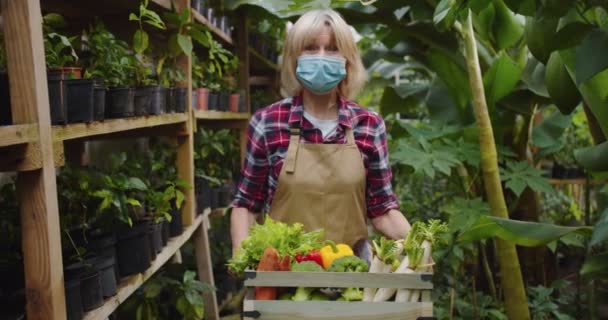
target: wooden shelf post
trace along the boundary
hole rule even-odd
[[[26,314],[28,319],[64,320],[66,316],[63,278],[62,257],[55,171],[54,165],[52,137],[42,30],[42,18],[39,0],[1,0],[10,83],[11,107],[14,123],[18,124],[37,123],[39,135],[34,145],[38,145],[41,165],[40,169],[18,173],[17,184],[20,207],[26,295]]]
[[[238,57],[240,62],[239,75],[239,85],[245,92],[245,103],[247,112],[251,113],[250,81],[250,61],[249,46],[248,19],[243,9],[239,9],[237,13],[237,33],[236,48]],[[245,157],[246,151],[247,136],[246,135],[247,123],[245,122],[243,126],[239,130],[239,136],[241,156],[240,163],[242,164]]]

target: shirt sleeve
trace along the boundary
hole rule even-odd
[[[262,116],[263,110],[260,110],[251,117],[247,131],[247,139],[246,154],[241,172],[241,179],[234,199],[231,205],[233,207],[247,208],[250,212],[261,213],[267,197],[267,179],[269,170],[269,166],[267,156],[267,150],[264,132],[264,122]]]
[[[366,185],[366,195],[368,218],[374,218],[380,216],[386,213],[391,209],[399,209],[398,201],[392,189],[391,181],[392,173],[388,157],[388,153],[386,129],[383,119],[378,114],[373,114],[370,118],[370,126],[368,129],[371,134],[369,138],[371,139],[371,149],[368,155],[368,163]]]

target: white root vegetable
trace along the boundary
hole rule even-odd
[[[424,250],[420,265],[427,265],[431,263],[431,246],[432,248],[430,241],[424,240],[421,245]],[[397,301],[406,302],[404,301],[414,302],[418,302],[421,294],[421,290],[411,290],[410,289],[411,293],[409,297],[409,300],[396,300]],[[401,296],[402,299],[406,298],[408,294],[404,292]],[[418,270],[421,271],[427,271],[428,267],[423,267]],[[404,290],[406,289],[401,289]]]
[[[379,256],[374,256],[371,263],[369,271],[371,273],[377,273],[383,271],[383,267],[386,265],[377,257]],[[377,288],[364,288],[362,301],[366,301],[369,302],[373,301],[374,296],[377,290]]]
[[[374,297],[373,302],[378,302],[387,301],[394,296],[398,289],[394,288],[381,288],[377,290],[377,291]],[[393,273],[413,273],[414,271],[409,268],[409,259],[407,255],[401,262],[398,268]]]

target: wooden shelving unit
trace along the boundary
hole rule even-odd
[[[107,319],[109,315],[147,280],[155,273],[182,247],[186,241],[190,239],[194,233],[202,224],[204,216],[200,214],[195,220],[193,224],[186,228],[182,234],[169,240],[166,246],[157,256],[150,266],[145,272],[125,278],[118,284],[117,293],[114,297],[107,299],[102,306],[85,314],[82,320],[103,320]]]
[[[195,118],[202,120],[247,120],[250,118],[250,114],[246,112],[238,113],[231,112],[213,111],[195,110]]]
[[[136,11],[139,2],[119,0],[95,1],[49,0],[0,0],[9,75],[11,79],[10,93],[13,98],[11,108],[14,125],[0,127],[0,170],[17,170],[17,187],[19,191],[26,294],[26,319],[64,320],[66,316],[59,213],[57,200],[56,167],[62,165],[68,155],[82,153],[84,143],[90,139],[159,135],[169,136],[176,144],[178,177],[194,186],[193,134],[197,125],[232,128],[239,131],[242,158],[245,151],[247,121],[250,117],[250,85],[271,85],[279,67],[266,59],[248,45],[247,16],[241,11],[237,11],[236,34],[234,39],[209,23],[205,17],[193,11],[193,21],[205,25],[217,39],[230,46],[240,60],[238,84],[245,92],[246,112],[238,113],[192,110],[191,99],[187,99],[186,112],[119,119],[108,119],[98,122],[51,126],[42,27],[42,12],[58,12],[74,23],[71,27],[78,28],[89,24],[94,16],[100,16],[109,27],[122,28],[129,33],[134,24],[128,22],[128,13]],[[186,201],[182,207],[182,221],[186,229],[182,235],[171,240],[146,272],[124,279],[119,285],[118,294],[105,302],[103,306],[86,314],[84,319],[105,319],[138,288],[167,262],[189,239],[194,243],[198,276],[201,281],[214,285],[207,228],[209,214],[219,214],[218,210],[207,210],[201,215],[195,214],[195,194],[192,188],[184,191]],[[190,9],[190,0],[150,0],[151,8],[157,11]],[[205,319],[219,319],[215,293],[204,294]],[[189,97],[192,92],[191,59],[185,56],[177,63],[186,76]],[[252,69],[269,72],[251,77]],[[250,69],[250,59],[256,67]]]
[[[38,137],[38,129],[36,124],[20,124],[14,125],[0,126],[0,147],[6,147],[20,144],[24,144],[32,142],[37,141]]]
[[[52,127],[54,141],[60,141],[97,136],[140,129],[160,127],[169,125],[182,124],[188,120],[188,115],[185,113],[173,113],[171,114],[157,115],[115,119],[111,119],[89,123],[78,123]]]

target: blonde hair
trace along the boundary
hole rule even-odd
[[[353,99],[364,85],[367,79],[367,74],[355,43],[354,38],[349,26],[340,15],[336,11],[328,9],[322,10],[313,10],[308,12],[301,16],[287,33],[283,54],[281,73],[281,80],[283,92],[288,95],[293,96],[299,94],[302,89],[302,87],[295,74],[297,63],[297,59],[305,47],[316,41],[316,37],[320,32],[322,28],[329,27],[333,34],[338,51],[346,60],[346,70],[347,74],[345,78],[338,86],[338,94],[348,99]]]

